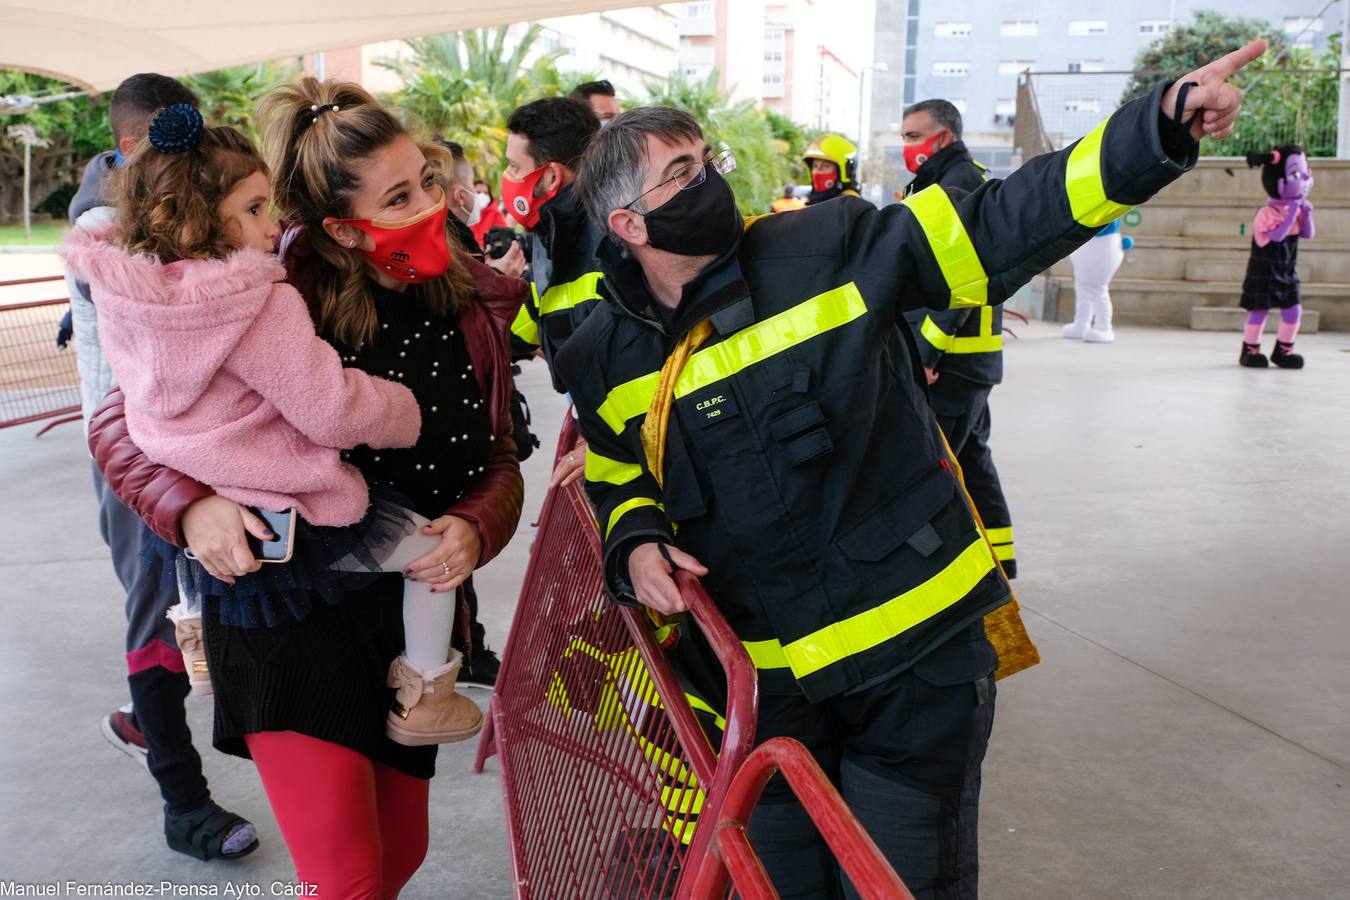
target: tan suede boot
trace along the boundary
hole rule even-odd
[[[186,618],[174,619],[175,638],[182,655],[189,680],[190,689],[193,694],[204,695],[213,694],[213,689],[210,679],[204,643],[204,636],[201,616]]]
[[[462,663],[462,653],[453,650],[450,660],[444,665],[425,672],[420,671],[402,654],[391,663],[388,678],[388,686],[396,688],[396,696],[388,717],[386,731],[391,740],[406,746],[420,746],[468,740],[478,734],[482,727],[483,716],[476,703],[455,691],[456,682]]]

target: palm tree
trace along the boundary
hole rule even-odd
[[[277,86],[292,79],[296,73],[293,67],[268,63],[223,69],[186,77],[182,80],[199,98],[201,112],[208,123],[215,125],[227,125],[238,129],[256,141],[257,135],[253,120],[256,103],[267,93]]]

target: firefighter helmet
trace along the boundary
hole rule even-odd
[[[857,148],[852,142],[840,135],[831,132],[820,136],[813,142],[804,154],[803,160],[809,168],[812,160],[820,159],[834,163],[838,167],[842,188],[857,190]]]

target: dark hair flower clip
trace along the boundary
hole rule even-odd
[[[168,154],[175,154],[189,151],[197,148],[204,125],[203,119],[199,111],[188,103],[180,103],[166,107],[157,113],[148,128],[148,138],[157,151]]]

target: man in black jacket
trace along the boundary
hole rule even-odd
[[[1002,306],[988,306],[978,309],[956,308],[939,311],[916,310],[904,314],[916,338],[934,412],[963,472],[966,486],[1008,577],[1016,577],[1016,564],[1010,515],[989,445],[991,417],[988,401],[992,388],[1001,382],[1003,371]],[[974,161],[962,141],[962,118],[955,106],[946,100],[931,99],[906,107],[902,122],[905,161],[916,176],[904,191],[907,198],[935,184],[966,193],[976,191],[989,177],[987,168]]]
[[[592,140],[580,169],[576,189],[590,216],[614,237],[600,251],[607,295],[560,351],[556,368],[574,395],[589,445],[584,474],[603,540],[605,580],[614,599],[674,615],[685,608],[672,574],[676,566],[701,577],[757,668],[761,697],[757,739],[788,735],[807,745],[917,898],[975,898],[977,891],[976,825],[980,769],[992,723],[996,654],[984,632],[983,617],[1009,601],[1009,590],[956,482],[917,379],[896,376],[914,370],[913,347],[896,321],[909,308],[985,307],[1001,302],[1027,280],[1195,165],[1199,137],[1231,134],[1241,94],[1224,80],[1265,49],[1257,42],[1121,108],[1071,148],[1031,160],[1010,177],[961,196],[937,186],[884,210],[850,197],[744,224],[724,175],[732,164],[725,153],[712,154],[695,120],[675,109],[647,108],[626,112]],[[751,823],[751,838],[783,896],[826,897],[839,887],[830,854],[784,786],[771,786]]]

